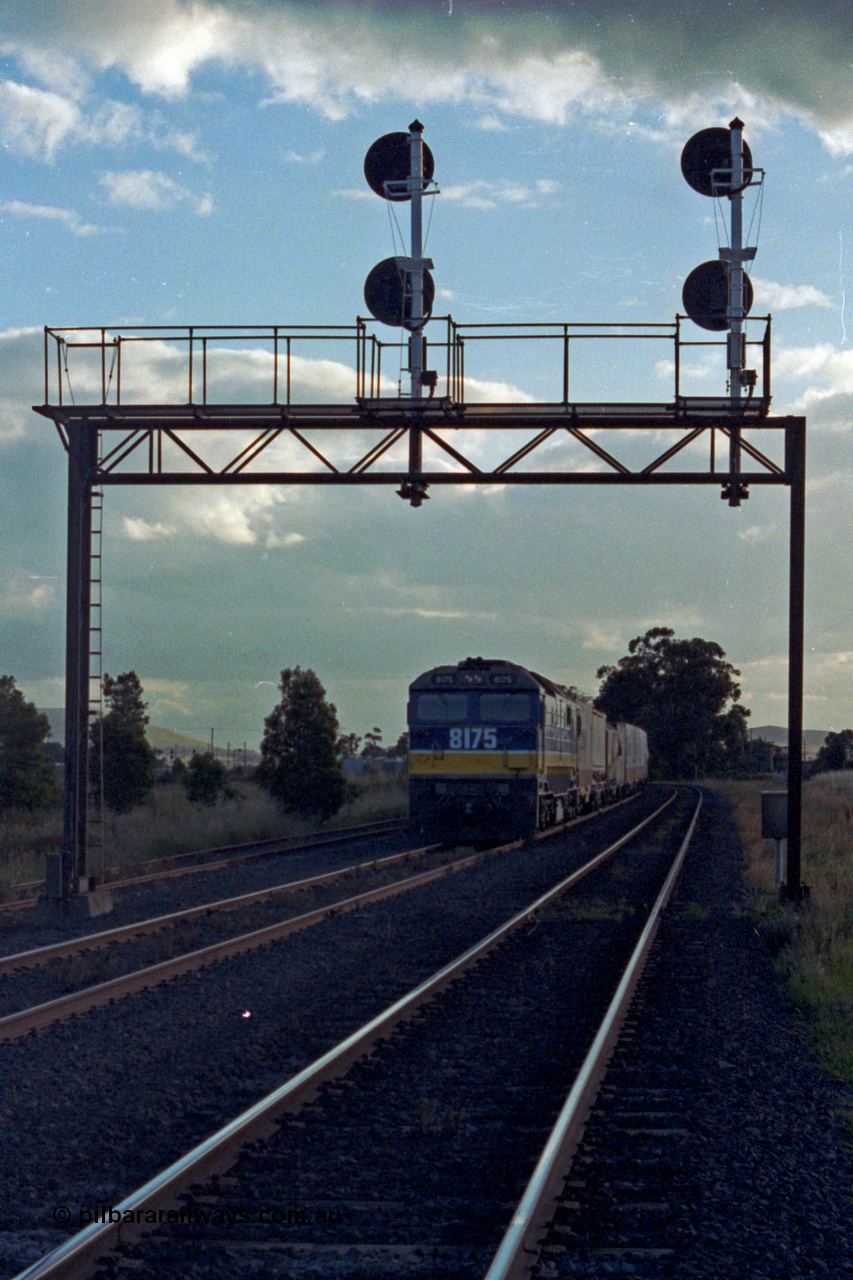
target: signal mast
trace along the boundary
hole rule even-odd
[[[364,294],[367,308],[379,322],[410,330],[409,350],[410,398],[414,420],[409,432],[409,469],[414,478],[405,481],[398,493],[413,506],[420,506],[427,495],[427,484],[417,478],[422,470],[422,436],[417,421],[417,409],[424,399],[425,387],[432,394],[437,382],[437,373],[425,369],[425,342],[423,330],[430,317],[435,290],[430,270],[435,264],[423,255],[423,196],[431,187],[434,194],[439,189],[432,181],[435,159],[423,139],[423,125],[416,119],[409,127],[409,133],[393,133],[382,136],[368,149],[364,164],[365,177],[372,190],[387,200],[395,202],[410,201],[411,209],[410,257],[397,256],[378,262],[366,279]]]
[[[763,170],[754,168],[749,147],[743,140],[744,123],[736,116],[727,129],[720,127],[709,128],[694,134],[684,147],[681,158],[682,172],[690,187],[708,197],[728,197],[730,204],[730,245],[720,247],[718,260],[711,260],[694,269],[685,281],[682,298],[686,314],[700,327],[716,331],[728,330],[727,353],[731,422],[730,433],[730,474],[737,476],[740,471],[740,421],[743,391],[751,396],[756,384],[756,370],[746,369],[746,345],[745,322],[753,301],[752,286],[743,264],[755,258],[757,248],[743,245],[743,193],[746,188],[763,184]],[[747,486],[736,480],[724,487],[722,495],[734,507],[748,497]]]

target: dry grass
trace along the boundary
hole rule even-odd
[[[366,773],[358,777],[353,798],[325,825],[330,828],[350,826],[360,823],[408,817],[408,776]]]
[[[60,850],[62,842],[62,810],[58,809],[34,813],[23,810],[13,810],[0,813],[0,902],[11,896],[11,885],[39,879],[44,876],[44,858],[46,852]]]
[[[124,815],[106,813],[104,862],[111,867],[125,867],[172,854],[287,835],[300,836],[317,829],[317,824],[281,813],[273,800],[252,781],[242,779],[232,782],[233,796],[210,807],[190,803],[180,783],[156,787],[145,804]],[[62,849],[62,813],[59,809],[36,815],[17,810],[0,816],[0,901],[12,895],[12,885],[44,877],[44,853]],[[360,777],[351,800],[323,828],[330,829],[407,815],[407,778],[367,774]],[[100,854],[93,851],[92,873],[99,875]]]
[[[810,899],[801,909],[779,903],[773,880],[773,842],[760,840],[760,789],[778,789],[778,782],[726,782],[712,783],[732,804],[744,851],[746,881],[753,891],[753,922],[772,950],[795,1004],[809,1017],[824,1064],[833,1076],[853,1084],[853,772],[820,774],[806,783],[803,790],[802,881],[810,887]]]

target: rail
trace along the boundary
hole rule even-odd
[[[294,854],[327,847],[402,830],[406,824],[406,819],[389,819],[340,829],[328,834],[316,833],[303,839],[287,836],[175,854],[135,865],[138,875],[121,877],[122,868],[107,868],[99,887],[112,890],[133,887],[162,879],[171,879],[199,873],[216,871],[236,865],[282,854]],[[12,891],[35,892],[35,896],[23,897],[0,904],[0,913],[36,906],[39,901],[38,893],[46,887],[43,879],[16,883],[11,886]]]
[[[583,1133],[583,1128],[606,1070],[608,1062],[656,934],[662,913],[670,897],[691,841],[702,804],[701,792],[686,834],[623,974],[594,1040],[580,1069],[502,1241],[483,1280],[527,1280],[538,1258],[537,1246],[564,1178],[566,1169]]]
[[[486,850],[365,891],[274,923],[206,946],[53,999],[0,1017],[0,1043],[16,1039],[47,1026],[78,1016],[181,976],[199,971],[214,963],[253,951],[339,915],[358,910],[372,903],[416,889],[434,881],[460,872],[511,846],[504,846],[502,850]],[[34,958],[23,953],[11,960]],[[142,922],[158,926],[162,921]],[[95,947],[100,942],[96,934]]]
[[[308,877],[275,885],[137,921],[92,934],[88,934],[21,952],[0,956],[0,976],[46,965],[55,960],[93,951],[164,930],[200,917],[205,917],[218,912],[239,910],[276,897],[294,895],[365,872],[380,871],[405,861],[414,860],[439,850],[442,846],[434,844],[353,864]]]

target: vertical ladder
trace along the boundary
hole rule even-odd
[[[89,820],[87,832],[86,867],[89,874],[95,876],[98,884],[102,884],[105,877],[104,777],[103,742],[103,627],[102,609],[103,597],[102,553],[103,531],[103,491],[93,489],[91,511],[90,574],[90,606],[88,696],[88,740],[97,757],[97,767],[90,771],[91,783],[89,803]],[[98,454],[100,459],[102,440],[99,431]]]

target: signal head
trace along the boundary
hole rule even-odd
[[[365,178],[373,191],[384,198],[396,202],[406,201],[411,198],[410,193],[406,191],[387,193],[383,184],[387,182],[406,182],[410,176],[410,135],[401,131],[384,135],[374,142],[367,152],[364,163]],[[434,157],[428,145],[423,142],[423,178],[430,181],[434,172]]]
[[[396,258],[391,257],[383,260],[374,267],[367,277],[364,288],[365,302],[370,313],[380,322],[396,328],[402,326],[410,330],[413,328],[411,320],[411,293],[405,288],[408,272],[400,266]],[[430,271],[423,269],[423,324],[429,319],[435,295],[434,281]]]
[[[699,193],[708,196],[732,194],[731,183],[722,175],[713,178],[713,170],[731,170],[731,130],[721,127],[712,127],[700,131],[693,135],[684,146],[681,157],[681,167],[683,175],[690,186]],[[752,178],[752,157],[748,145],[743,142],[743,185],[748,185]]]
[[[695,268],[686,279],[683,287],[682,302],[685,312],[694,323],[703,328],[714,331],[728,330],[730,324],[728,273],[725,263],[719,260],[710,260]],[[753,289],[749,276],[743,275],[743,314],[748,314],[753,304]]]

